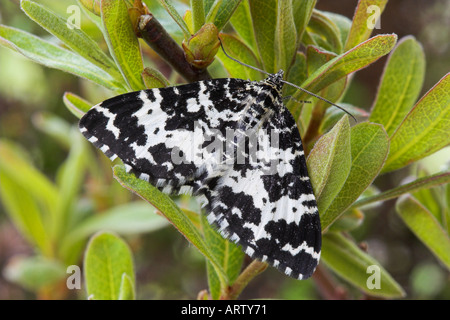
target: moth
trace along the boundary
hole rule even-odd
[[[311,276],[319,262],[321,250],[321,226],[315,198],[308,174],[301,138],[295,120],[283,103],[282,90],[284,82],[282,70],[259,82],[230,78],[206,80],[178,86],[127,93],[107,100],[93,107],[79,122],[80,131],[96,147],[112,160],[120,157],[127,171],[150,183],[163,192],[171,195],[190,194],[201,199],[208,222],[215,227],[222,236],[241,246],[249,257],[266,262],[293,278],[305,279]]]

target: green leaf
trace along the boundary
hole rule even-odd
[[[275,39],[275,58],[276,60],[275,71],[280,70],[288,70],[294,59],[297,47],[297,36],[296,27],[294,21],[292,3],[291,1],[282,1],[278,1],[277,16]]]
[[[318,0],[310,0],[308,1],[292,1],[294,20],[295,25],[297,34],[297,46],[301,40],[307,26],[311,18],[312,13],[317,1]]]
[[[42,173],[32,166],[32,165],[21,151],[19,151],[18,147],[11,143],[2,139],[0,142],[0,154],[2,155],[0,158],[0,169],[9,175],[14,181],[23,186],[29,186],[30,194],[48,202],[49,207],[47,209],[53,206],[57,197],[57,189]]]
[[[307,128],[313,114],[315,119],[319,123],[326,111],[330,106],[330,104],[314,97],[307,97],[308,101],[312,102],[301,108],[301,105],[293,105],[293,101],[291,101],[286,105],[292,113],[297,115],[301,109],[301,115],[299,123],[304,127]],[[322,66],[336,57],[336,54],[328,51],[325,51],[317,47],[312,46],[308,46],[306,50],[307,56],[307,70],[308,74],[312,74]],[[345,77],[333,83],[319,92],[319,96],[330,101],[338,101],[344,92],[347,84],[347,78]],[[312,126],[318,126],[317,122]]]
[[[146,233],[161,229],[168,225],[168,221],[164,218],[157,214],[155,208],[143,201],[131,202],[123,205],[119,205],[95,215],[90,216],[84,219],[80,222],[71,227],[60,243],[58,249],[62,258],[66,261],[70,261],[76,248],[82,247],[87,238],[99,231],[106,230],[113,232],[120,235],[135,235],[139,233]]]
[[[144,70],[142,57],[138,40],[134,32],[133,26],[129,17],[127,5],[123,1],[107,0],[101,2],[102,19],[105,31],[105,38],[109,48],[110,52],[113,57],[129,87],[134,91],[146,89],[142,79],[141,74]]]
[[[339,31],[341,44],[343,45],[346,43],[350,30],[352,23],[352,21],[345,16],[331,12],[320,11],[324,15],[335,24]]]
[[[32,118],[34,126],[51,137],[56,141],[62,146],[68,150],[70,147],[72,142],[71,135],[72,125],[60,117],[55,115],[48,112],[43,111],[36,114]]]
[[[68,26],[68,21],[43,6],[32,1],[22,0],[21,5],[22,10],[33,20],[49,32],[58,38],[70,48],[84,58],[114,77],[116,80],[121,81],[121,76],[112,59],[105,54],[99,47],[97,43],[93,40],[85,33],[80,29]]]
[[[447,233],[450,233],[450,183],[449,183],[445,185],[444,189],[443,198],[444,196],[443,204],[444,206],[443,219],[442,219],[444,223],[443,224],[447,231]]]
[[[25,158],[21,152],[19,152],[17,147],[9,143],[4,140],[0,140],[0,170],[4,175],[9,177],[24,195],[33,199],[38,202],[44,216],[42,218],[46,223],[50,223],[52,215],[54,215],[55,208],[57,201],[58,191],[55,185],[50,181],[30,163]],[[27,203],[19,201],[17,204],[20,208]],[[20,200],[20,192],[16,194]],[[21,212],[24,216],[27,212]]]
[[[443,199],[442,195],[444,190],[441,186],[437,186],[433,188],[422,188],[413,192],[412,195],[419,202],[428,210],[432,213],[438,222],[443,225],[445,224],[444,210]],[[419,165],[416,171],[416,175],[419,179],[430,175],[426,169]]]
[[[320,124],[325,114],[327,109],[332,105],[320,99],[314,97],[306,101],[311,101],[312,103],[307,104],[300,110],[302,111],[299,123],[301,123],[303,127],[307,128],[305,135],[305,141],[310,139],[306,134],[312,135],[309,127],[317,128]],[[319,96],[320,96],[330,101],[338,101],[344,92],[347,84],[347,78],[343,78],[320,91]],[[312,148],[311,144],[315,141],[313,141],[304,146],[308,150]],[[294,113],[298,113],[297,109],[289,109]],[[315,133],[314,136],[318,136]]]
[[[255,36],[253,28],[253,23],[248,0],[245,0],[240,3],[230,20],[233,27],[247,46],[251,48],[252,51],[257,52],[257,48]]]
[[[95,300],[117,300],[123,296],[121,291],[123,274],[125,274],[130,278],[130,282],[134,284],[134,270],[132,254],[129,248],[125,242],[113,234],[109,233],[99,233],[92,237],[86,249],[84,261],[84,270],[87,294],[91,298]]]
[[[397,298],[402,297],[406,294],[401,287],[377,261],[358,248],[358,246],[342,235],[337,233],[326,233],[322,239],[322,248],[321,259],[329,267],[341,277],[370,295],[388,298]],[[377,287],[373,278],[379,274],[379,286]],[[374,287],[369,285],[375,285]]]
[[[72,128],[71,137],[72,142],[70,151],[68,156],[58,172],[58,177],[57,186],[59,191],[55,208],[56,213],[52,222],[52,238],[58,241],[61,240],[66,233],[66,229],[71,216],[74,212],[75,203],[78,198],[78,194],[81,188],[87,166],[85,155],[87,148],[87,142],[78,130],[78,128]]]
[[[391,51],[394,46],[397,39],[397,35],[377,35],[345,53],[338,56],[327,63],[317,70],[303,83],[303,87],[314,92],[318,91],[347,75],[363,68],[374,62]]]
[[[63,101],[66,106],[76,117],[80,119],[84,114],[90,110],[90,109],[94,104],[91,103],[82,98],[75,94],[69,92],[65,92],[63,97]]]
[[[194,23],[193,19],[192,12],[191,10],[186,10],[185,15],[184,13],[183,19],[185,23],[189,30],[190,35],[191,34],[195,34],[194,29]]]
[[[44,255],[49,257],[52,253],[52,249],[51,242],[42,217],[39,199],[33,198],[27,190],[13,179],[7,173],[3,168],[0,159],[0,199],[5,210],[11,220],[26,240],[40,251]]]
[[[322,120],[319,130],[319,134],[321,135],[327,132],[346,114],[343,110],[336,108],[328,108],[325,113],[324,117]],[[338,103],[342,108],[357,118],[367,119],[369,115],[365,110],[361,109],[349,104],[345,103]]]
[[[134,234],[145,232],[151,232],[167,226],[168,224],[167,220],[157,214],[154,207],[143,201],[133,202],[117,206],[102,212],[101,214],[91,216],[84,220],[69,232],[66,238],[68,242],[74,242],[87,237],[101,230],[109,230],[121,235]]]
[[[205,15],[206,15],[210,12],[212,7],[216,1],[217,0],[203,0],[204,4]]]
[[[381,57],[389,52],[395,44],[397,37],[396,35],[378,35],[368,40],[347,52],[338,56],[322,66],[313,73],[308,78],[301,86],[306,89],[315,93],[319,92],[326,87],[342,78],[346,77],[347,75],[363,68],[374,62]],[[304,93],[299,93],[294,97],[298,100],[303,100],[307,95]],[[297,119],[299,115],[299,110],[293,114],[294,118]]]
[[[421,178],[414,181],[397,187],[381,193],[368,197],[361,199],[354,203],[352,207],[359,207],[363,206],[380,201],[384,201],[390,199],[396,198],[404,194],[414,192],[420,190],[450,183],[450,172],[445,172],[443,173],[439,173],[434,175]]]
[[[220,278],[220,281],[224,286],[227,282],[227,277],[214,255],[196,227],[192,223],[188,217],[184,213],[168,196],[162,193],[155,187],[131,174],[127,174],[124,167],[118,165],[114,167],[114,175],[121,185],[133,192],[151,204],[166,217],[168,221],[194,245],[198,248],[201,253],[211,262]]]
[[[350,209],[346,211],[329,227],[329,232],[333,232],[350,231],[360,227],[364,220],[364,214],[361,210],[355,209]]]
[[[231,286],[238,276],[241,269],[244,256],[242,249],[233,243],[223,238],[207,221],[205,215],[202,218],[202,227],[205,239],[214,255],[221,265],[228,278],[228,282],[225,287],[221,287],[219,279],[211,263],[207,261],[208,282],[210,290],[211,297],[216,300],[220,298],[221,294]]]
[[[334,53],[329,51],[324,50],[319,47],[308,45],[306,49],[307,69],[308,74],[310,75],[312,74],[325,64],[338,56]]]
[[[291,67],[287,76],[287,81],[295,84],[299,86],[303,83],[307,77],[307,66],[305,54],[301,52],[296,52],[295,60]],[[289,85],[285,85],[283,89],[284,92],[283,96],[287,97],[293,95],[297,89]]]
[[[352,162],[350,172],[344,185],[329,207],[327,211],[321,213],[321,219],[322,229],[325,230],[353,203],[372,182],[376,178],[382,167],[389,151],[389,141],[385,131],[381,125],[366,123],[361,123],[351,128],[351,150]]]
[[[51,43],[41,39],[29,33],[10,27],[0,25],[0,44],[1,44],[15,51],[36,62],[51,68],[58,69],[92,81],[109,89],[119,92],[124,92],[122,84],[113,78],[110,74],[99,68],[77,54],[57,46]]]
[[[157,70],[149,67],[146,67],[143,72],[142,75],[145,85],[148,89],[159,88],[170,86],[170,82]]]
[[[444,263],[446,267],[450,270],[450,239],[448,234],[444,228],[439,223],[433,215],[420,203],[413,197],[408,194],[400,197],[396,203],[396,211],[408,227],[430,250],[437,258]]]
[[[86,9],[90,12],[99,16],[100,14],[100,0],[78,0],[79,5],[80,4]]]
[[[223,29],[230,19],[234,12],[237,8],[242,0],[216,0],[210,9],[206,17],[206,23],[212,23],[216,26],[219,31]]]
[[[423,158],[441,149],[450,143],[450,111],[450,73],[448,73],[419,101],[409,113],[392,136],[391,139],[391,148],[389,156],[383,169],[383,173],[401,168],[413,162]]]
[[[253,53],[251,49],[249,48],[242,42],[237,38],[231,35],[221,34],[220,37],[222,44],[229,55],[238,60],[244,63],[254,66],[258,66],[259,63],[256,57]],[[216,55],[229,73],[231,77],[235,78],[255,80],[260,80],[262,77],[261,73],[253,69],[243,66],[227,57],[225,55],[220,49]]]
[[[382,12],[383,12],[388,0],[359,0],[353,19],[351,28],[345,46],[345,51],[349,50],[362,42],[367,40],[373,32],[373,25],[376,19],[380,17]]]
[[[305,44],[310,45],[310,44],[319,46],[324,49],[338,54],[342,52],[342,48],[341,37],[339,29],[332,20],[329,19],[326,15],[321,12],[317,10],[313,10],[313,13],[309,22],[308,26],[306,30],[307,35],[304,39]],[[312,38],[313,42],[307,41]]]
[[[253,23],[253,29],[258,49],[258,51],[262,61],[263,69],[268,72],[272,73],[276,73],[278,70],[276,66],[275,51],[275,39],[277,24],[277,0],[249,0],[249,5]]]
[[[76,0],[78,6],[81,8],[83,12],[89,19],[91,21],[96,25],[99,30],[104,31],[102,22],[101,21],[100,1],[98,0]],[[95,3],[87,4],[86,3],[90,1]]]
[[[294,59],[297,46],[297,33],[293,13],[292,1],[266,0],[249,0],[249,6],[253,24],[253,32],[256,42],[259,54],[262,61],[263,69],[271,73],[275,73],[281,69],[287,71]]]
[[[351,158],[350,131],[350,127],[347,116],[344,116],[334,127],[330,132],[325,135],[315,144],[314,148],[308,156],[307,163],[309,174],[318,205],[319,212],[325,212],[335,197],[339,192],[344,184],[350,171],[352,159]]]
[[[133,281],[129,275],[125,273],[122,274],[122,279],[119,291],[119,296],[118,300],[135,300],[135,294],[134,285]]]
[[[159,3],[163,6],[173,19],[178,25],[183,33],[185,41],[186,40],[187,41],[191,36],[189,29],[189,28],[186,23],[174,7],[166,0],[158,0]]]
[[[36,291],[46,286],[52,285],[64,279],[67,275],[66,270],[61,262],[41,256],[33,256],[29,257],[13,257],[3,271],[3,273],[6,279],[14,283],[16,283],[29,290]]]
[[[192,15],[192,27],[193,25],[192,33],[195,34],[205,23],[205,14],[204,1],[190,0],[190,4]]]
[[[400,40],[398,44],[390,55],[384,71],[377,95],[369,120],[383,125],[389,136],[393,136],[392,135],[416,101],[420,93],[424,79],[425,69],[425,59],[422,46],[411,35]]]

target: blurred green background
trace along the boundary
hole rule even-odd
[[[90,83],[65,73],[40,66],[5,48],[0,46],[0,138],[15,142],[28,152],[34,165],[54,181],[59,166],[67,158],[67,150],[38,128],[42,112],[48,112],[72,124],[76,124],[77,120],[63,104],[62,97],[66,90],[78,94],[95,103],[104,99],[109,93]],[[370,254],[374,256],[406,290],[408,299],[450,299],[449,274],[405,226],[394,212],[393,201],[383,202],[383,210],[367,214],[363,226],[354,231],[353,236],[364,241]],[[195,298],[198,292],[207,288],[206,269],[203,257],[173,228],[169,227],[150,233],[125,238],[134,252],[137,280],[137,295],[139,299]],[[422,95],[450,70],[450,0],[394,0],[389,2],[381,18],[381,28],[373,33],[396,33],[400,37],[413,34],[424,47],[427,62],[426,75]],[[5,267],[11,264],[17,255],[29,255],[33,250],[21,236],[9,219],[0,201],[0,299],[36,299],[33,293],[5,279],[4,274]],[[285,299],[320,299],[313,281],[296,281],[288,278],[271,267],[250,284],[240,298],[277,297]],[[382,58],[365,70],[357,73],[345,101],[369,110],[374,99],[386,58]],[[0,23],[18,28],[49,39],[48,34],[21,12],[18,0],[0,0]],[[450,151],[446,148],[415,166],[390,175],[390,181],[382,177],[374,183],[382,190],[395,186],[408,175],[409,170],[418,170],[418,166],[426,167],[433,174],[450,158]],[[342,14],[351,19],[357,0],[320,0],[316,9]],[[68,4],[76,1],[48,1],[40,1],[63,16],[67,16],[66,9]],[[110,179],[116,194],[123,193],[123,201],[131,197],[128,191],[121,188],[115,180]],[[360,297],[346,283],[341,282],[350,297]],[[84,298],[84,290],[72,292],[70,298]],[[82,29],[90,30],[89,21],[82,19]],[[106,170],[108,163],[104,161]]]

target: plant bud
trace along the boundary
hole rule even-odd
[[[187,42],[183,40],[182,46],[184,50],[187,61],[192,65],[200,69],[204,69],[212,63],[220,45],[218,38],[218,34],[219,32],[213,23],[208,23],[203,26],[195,35],[191,36]]]

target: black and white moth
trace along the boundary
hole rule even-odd
[[[149,182],[167,195],[190,194],[200,197],[203,202],[208,222],[216,228],[222,236],[242,246],[245,253],[251,257],[268,263],[291,277],[305,279],[311,276],[319,261],[321,249],[321,226],[315,198],[308,175],[302,143],[295,120],[282,102],[283,70],[258,82],[229,78],[208,80],[172,87],[146,90],[119,95],[95,106],[80,119],[79,127],[84,136],[112,160],[118,157],[123,161],[127,171]],[[220,149],[219,144],[212,142],[223,142],[224,147]]]

